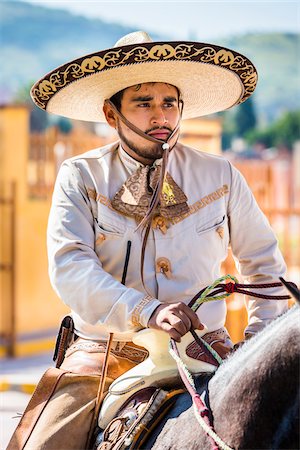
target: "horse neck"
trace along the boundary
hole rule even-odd
[[[214,418],[215,428],[219,430],[224,440],[236,448],[265,448],[262,444],[269,445],[282,421],[287,409],[294,405],[297,394],[299,371],[300,333],[299,325],[300,321],[300,308],[294,308],[280,318],[276,320],[248,342],[223,364],[209,383],[210,404]]]

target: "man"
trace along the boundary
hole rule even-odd
[[[145,357],[143,350],[130,345],[135,332],[147,327],[162,330],[178,341],[192,328],[207,328],[208,342],[216,340],[223,357],[232,347],[225,329],[226,304],[223,300],[206,303],[195,314],[187,305],[196,293],[220,277],[220,265],[226,257],[229,243],[239,264],[241,274],[253,283],[264,283],[276,280],[285,273],[285,266],[272,230],[261,212],[240,173],[225,159],[197,151],[177,143],[181,118],[195,117],[226,109],[245,100],[254,91],[257,77],[255,68],[248,59],[232,51],[208,44],[190,43],[153,43],[146,33],[137,32],[123,38],[114,48],[71,62],[50,73],[33,87],[32,96],[36,104],[50,112],[73,118],[95,121],[106,120],[119,134],[118,142],[73,158],[63,163],[55,187],[48,229],[48,242],[50,277],[55,291],[71,309],[75,327],[75,341],[68,351],[62,367],[74,373],[92,373],[91,367],[104,361],[98,356],[103,354],[109,332],[114,334],[107,384]],[[62,390],[69,403],[62,420],[57,399],[42,426],[33,432],[28,448],[84,448],[87,430],[79,427],[80,408],[85,409],[95,396],[95,388],[87,401],[77,404],[67,387]],[[251,298],[247,303],[249,320],[245,333],[249,336],[256,333],[286,309],[286,302],[275,302]],[[138,351],[138,359],[130,358],[130,351]],[[53,431],[53,421],[56,425],[57,437]],[[281,293],[279,287],[270,293]],[[84,363],[80,362],[80,354],[84,355]],[[68,431],[72,426],[72,440]]]

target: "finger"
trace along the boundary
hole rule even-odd
[[[179,317],[182,321],[184,324],[186,331],[189,331],[191,329],[192,323],[190,319],[186,314],[185,312],[181,311],[179,311]]]
[[[161,328],[164,331],[168,333],[170,337],[174,339],[177,342],[181,342],[181,338],[182,336],[173,326],[168,323],[164,323]]]
[[[204,329],[204,327],[199,318],[197,314],[188,306],[184,304],[181,305],[183,305],[183,309],[182,310],[187,317],[188,317],[191,322],[191,326],[195,329],[199,329],[200,330]]]
[[[172,315],[171,315],[167,321],[181,336],[185,335],[188,331],[184,323],[178,316]]]

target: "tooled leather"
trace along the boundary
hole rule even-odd
[[[219,355],[223,359],[232,351],[233,345],[230,339],[226,330],[222,328],[214,331],[206,334],[202,337]],[[210,355],[201,348],[195,340],[186,348],[186,353],[189,357],[194,359],[203,361],[211,364],[216,365],[214,358],[210,357]]]
[[[111,349],[111,353],[119,357],[128,359],[134,362],[139,363],[145,360],[148,356],[148,352],[146,349],[140,348],[131,343],[125,343],[124,345],[120,345],[117,343],[116,347]],[[101,342],[97,342],[85,340],[85,341],[80,340],[79,342],[76,342],[70,346],[66,353],[66,358],[67,358],[76,352],[81,351],[91,353],[105,353],[107,344],[105,341]]]
[[[143,416],[151,407],[155,398],[159,391],[157,387],[150,386],[135,393],[124,403],[118,412],[116,417],[109,423],[104,432],[103,441],[97,448],[97,450],[112,450],[118,448],[123,448],[122,444],[129,430],[130,429],[137,426]],[[133,423],[126,427],[126,415],[128,412],[135,416]]]
[[[66,356],[61,366],[62,369],[67,370],[73,373],[100,376],[105,356],[107,342],[98,341],[98,342],[86,340],[80,338],[66,351]],[[119,376],[125,371],[129,370],[137,364],[145,360],[148,355],[148,351],[142,348],[136,346],[132,343],[123,343],[115,342],[115,348],[111,349],[109,359],[108,373],[107,376],[113,380]]]

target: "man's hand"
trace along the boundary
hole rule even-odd
[[[174,304],[163,304],[156,308],[149,320],[148,324],[148,328],[162,330],[168,333],[175,341],[180,342],[182,336],[184,336],[191,328],[198,329],[202,330],[204,327],[201,323],[196,313],[192,311],[190,307],[183,303],[179,302]]]

